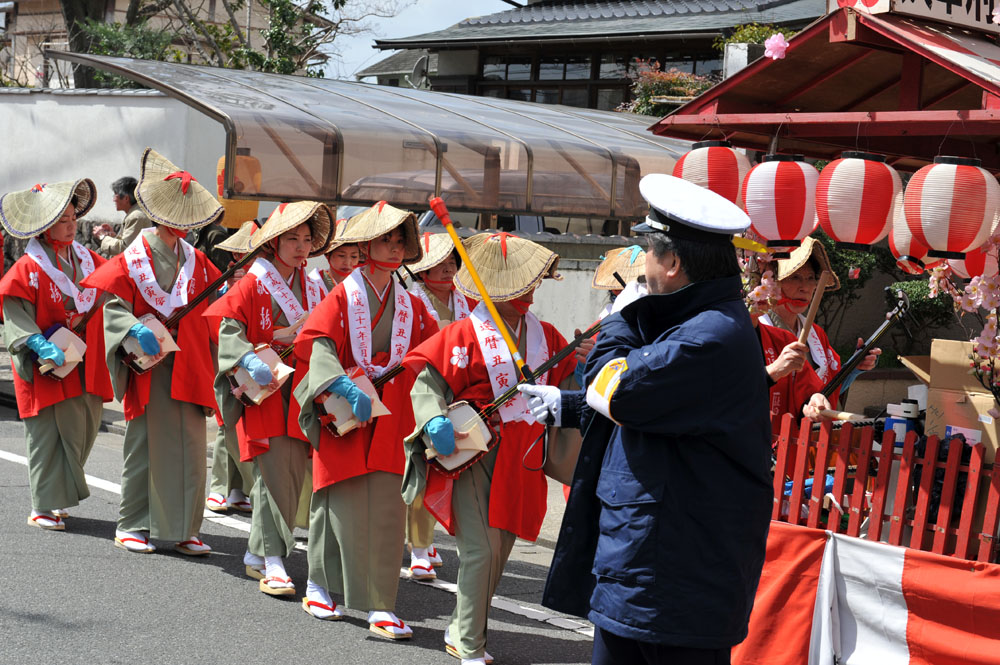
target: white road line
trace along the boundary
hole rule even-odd
[[[514,601],[495,595],[491,604],[494,608],[556,627],[593,637],[594,628],[583,622],[558,616],[533,608],[520,605]],[[249,533],[250,523],[227,516],[221,516],[206,509],[203,517],[212,523]],[[400,567],[400,577],[422,585],[441,590],[453,594],[458,593],[456,584],[436,579],[423,581],[411,580],[408,568]],[[85,477],[89,486],[104,490],[110,493],[121,495],[121,485],[86,474]],[[0,449],[0,459],[27,466],[27,458]],[[307,552],[307,546],[302,542],[296,544],[295,549]]]

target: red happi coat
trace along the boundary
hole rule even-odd
[[[37,363],[33,367],[33,377],[30,383],[23,380],[15,370],[13,378],[19,414],[23,418],[37,416],[42,409],[64,400],[79,396],[85,391],[100,397],[105,402],[113,400],[113,390],[104,357],[103,317],[99,301],[92,306],[99,309],[89,318],[83,338],[87,346],[83,363],[85,379],[82,386],[79,371],[72,372],[62,379],[40,375]],[[34,260],[23,254],[0,281],[0,299],[10,296],[21,298],[35,306],[35,322],[43,333],[56,324],[68,326],[77,313],[75,309],[66,310],[64,302],[67,298]],[[96,271],[106,260],[91,251]]]
[[[792,413],[798,421],[802,416],[802,409],[814,393],[820,392],[825,384],[818,376],[808,361],[802,369],[782,377],[769,390],[769,401],[773,437],[779,434],[782,416],[786,413]],[[796,341],[796,336],[789,331],[759,323],[759,329],[765,364],[770,364],[776,360],[785,346]],[[831,404],[836,405],[840,392],[839,388],[830,398]]]
[[[272,344],[279,353],[284,347],[273,343],[275,302],[265,285],[253,273],[248,273],[206,310],[204,315],[217,322],[223,317],[236,320],[244,325],[248,341],[255,347],[260,344]],[[236,426],[242,462],[246,462],[269,450],[267,438],[286,435],[306,441],[298,422],[300,408],[293,396],[289,402],[287,419],[284,414],[283,398],[280,391],[269,396],[259,405],[244,405],[242,415]],[[285,362],[297,371],[291,377],[293,390],[304,375],[293,353]],[[305,271],[300,269],[298,273],[298,279],[305,279]],[[306,309],[306,298],[304,288],[302,307]]]
[[[374,471],[383,471],[402,475],[405,461],[402,439],[411,433],[415,425],[409,393],[417,375],[408,369],[381,387],[380,398],[392,415],[378,417],[371,426],[355,429],[343,436],[334,436],[325,427],[321,428],[319,447],[313,454],[313,492],[332,484]],[[308,370],[313,341],[320,338],[327,338],[333,342],[340,363],[346,370],[357,366],[352,350],[347,319],[348,301],[345,287],[342,283],[337,285],[312,313],[295,341],[296,371],[304,376]],[[437,332],[439,327],[422,302],[404,291],[412,303],[413,318],[410,324],[410,343],[411,349]],[[390,359],[388,352],[379,352],[372,359],[373,364],[382,365]]]
[[[521,421],[501,424],[499,430],[500,441],[490,489],[489,526],[515,533],[521,539],[533,541],[537,538],[546,512],[547,484],[544,474],[539,470],[543,461],[543,447],[540,441],[525,458],[528,449],[544,431],[543,425]],[[455,401],[467,401],[478,409],[492,402],[494,394],[472,319],[468,318],[447,326],[439,333],[412,351],[407,357],[407,365],[411,367],[411,361],[430,364],[440,373],[452,391]],[[428,464],[426,489],[424,502],[427,507],[440,506],[434,516],[454,535],[449,502],[434,501],[436,496],[449,493],[451,481],[442,476],[434,465]],[[550,370],[545,381],[547,385],[557,386],[574,372],[576,364],[575,354],[571,354]],[[566,345],[566,340],[551,324],[541,322],[550,357]],[[457,348],[467,353],[467,365],[452,360]]]
[[[202,315],[210,303],[205,299],[178,323],[176,342],[180,350],[174,353],[171,381],[171,396],[174,400],[196,404],[215,411],[216,407],[214,395],[214,365],[209,342],[217,338],[217,327],[213,333],[208,319]],[[111,258],[81,283],[108,292],[132,304],[133,314],[137,319],[149,313],[159,316],[155,309],[146,302],[129,273],[124,253]],[[125,419],[131,420],[143,414],[149,401],[151,373],[139,374],[130,371],[127,388],[123,401]],[[222,275],[201,250],[194,249],[196,263],[189,286],[189,298],[196,295]],[[146,254],[152,262],[152,253],[147,242],[143,239]]]

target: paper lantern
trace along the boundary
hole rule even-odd
[[[913,175],[908,184],[904,196],[904,205],[907,222],[915,238],[930,249],[929,256],[950,259],[962,259],[966,253],[983,245],[989,236],[1000,207],[1000,185],[990,173],[980,167],[980,159],[940,156],[935,158],[934,163],[922,168]]]
[[[692,144],[692,150],[686,153],[675,163],[672,175],[687,180],[716,193],[738,205],[742,204],[742,188],[744,180],[751,167],[749,159],[742,153],[732,148],[732,144],[727,141],[703,141]]]
[[[919,241],[915,239],[908,225],[904,214],[900,214],[893,220],[888,240],[889,248],[896,261],[898,267],[907,273],[917,275],[934,266],[937,262],[927,265],[929,248]]]
[[[819,174],[814,167],[806,163],[801,155],[785,155],[769,154],[747,174],[744,184],[744,207],[752,222],[752,229],[765,240],[768,247],[775,248],[774,255],[779,258],[787,257],[789,249],[800,246],[802,239],[816,229],[815,193]]]
[[[989,252],[985,246],[966,253],[965,259],[952,259],[947,262],[957,276],[967,279],[979,276],[992,277],[998,273],[998,260],[995,252]]]
[[[844,152],[840,158],[827,165],[819,175],[816,192],[816,210],[819,223],[825,232],[835,241],[838,248],[862,250],[888,236],[894,217],[902,213],[902,183],[897,171],[886,163],[884,156],[860,152]]]
[[[259,202],[254,200],[229,199],[223,196],[224,192],[225,156],[218,159],[217,168],[217,177],[219,201],[225,211],[220,223],[227,228],[238,228],[246,221],[256,219],[259,212]],[[260,191],[262,175],[260,161],[255,157],[250,156],[248,148],[237,148],[234,173],[234,188],[237,193],[256,193]]]

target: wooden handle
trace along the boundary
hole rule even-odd
[[[828,283],[831,282],[830,275],[827,271],[823,271],[820,275],[818,281],[807,315],[798,339],[800,343],[805,344],[807,340],[815,319],[820,301]]]
[[[820,409],[819,414],[823,417],[831,420],[844,421],[850,421],[867,420],[864,416],[857,414],[829,409]]]

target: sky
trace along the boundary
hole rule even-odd
[[[354,73],[390,55],[393,51],[379,51],[372,48],[375,38],[400,38],[444,29],[466,18],[499,12],[513,7],[501,0],[409,0],[407,7],[395,17],[374,22],[376,33],[357,37],[340,37],[337,43],[342,56],[342,62],[331,61],[326,70],[326,76],[330,78],[353,78]]]

